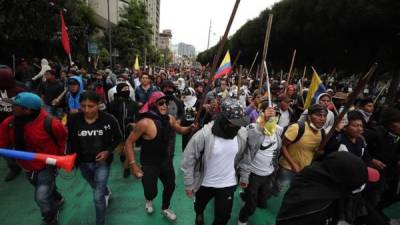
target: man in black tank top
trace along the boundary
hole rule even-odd
[[[181,127],[174,117],[168,114],[168,97],[160,91],[155,91],[149,98],[148,102],[144,104],[140,112],[142,117],[138,122],[126,141],[125,148],[130,164],[132,172],[137,178],[142,178],[142,183],[146,202],[145,209],[148,214],[152,213],[154,209],[151,201],[157,196],[157,180],[160,179],[163,185],[162,214],[167,218],[172,221],[176,219],[175,213],[169,208],[171,198],[175,188],[175,174],[171,158],[168,152],[168,148],[170,140],[170,132],[175,131],[181,134],[186,134],[192,131],[197,126]],[[139,139],[141,139],[141,156],[140,158],[141,168],[136,163],[132,145]]]

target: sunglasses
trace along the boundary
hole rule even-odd
[[[158,106],[163,106],[164,104],[168,106],[168,104],[169,104],[167,100],[161,100],[157,102]]]

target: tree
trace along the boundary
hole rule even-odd
[[[127,6],[123,8],[121,16],[121,20],[119,21],[117,26],[113,27],[112,32],[112,40],[113,46],[119,50],[119,57],[117,61],[119,63],[132,66],[134,62],[136,55],[138,55],[141,62],[143,62],[146,54],[146,61],[151,61],[155,50],[151,45],[151,38],[152,32],[151,25],[147,20],[147,12],[144,4],[136,0],[130,0]],[[104,42],[108,44],[108,36],[104,36]]]
[[[49,57],[57,56],[66,57],[60,41],[60,10],[64,10],[64,18],[67,25],[71,44],[72,53],[74,56],[78,55],[82,55],[86,53],[86,43],[88,36],[92,34],[96,28],[92,9],[88,7],[84,1],[79,1],[59,0],[54,3],[47,0],[37,0],[33,1],[25,0],[14,0],[10,1],[0,1],[0,40],[2,44],[2,54],[0,56],[1,61],[7,61],[11,54],[15,54],[18,57]]]
[[[320,73],[331,72],[334,67],[348,74],[356,73],[367,70],[371,63],[376,61],[380,64],[378,73],[394,71],[400,71],[398,61],[400,54],[400,1],[394,0],[339,0],[335,1],[327,0],[283,0],[274,5],[271,9],[267,9],[256,18],[243,25],[229,40],[230,48],[233,55],[241,49],[242,53],[238,63],[249,67],[257,51],[262,51],[268,14],[273,12],[274,16],[268,55],[268,61],[276,71],[288,70],[293,50],[298,49],[295,64],[299,69],[306,65],[313,65]],[[212,48],[198,55],[198,61],[204,64],[211,62],[216,48]]]

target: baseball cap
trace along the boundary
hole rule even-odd
[[[142,113],[148,112],[150,110],[150,106],[158,101],[162,99],[168,99],[169,97],[164,94],[164,93],[160,91],[156,91],[152,93],[148,99],[148,100],[142,107],[139,112]]]
[[[249,118],[245,116],[244,111],[244,109],[237,99],[229,98],[227,98],[222,102],[221,107],[221,112],[224,117],[231,123],[237,126],[245,126],[249,124],[250,123]]]
[[[323,113],[328,114],[328,111],[326,107],[320,104],[313,104],[315,105],[311,105],[308,109],[308,115],[314,114],[316,113],[325,112]]]
[[[38,110],[40,109],[42,105],[42,101],[40,97],[37,95],[33,93],[27,92],[21,92],[11,99],[11,104],[21,106],[29,109]]]

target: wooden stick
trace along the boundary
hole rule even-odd
[[[259,53],[259,52],[258,50],[254,58],[249,71],[248,73],[251,77],[251,73],[254,65]]]
[[[304,69],[302,78],[300,84],[300,93],[303,105],[304,107],[304,101],[305,103],[303,93],[304,81],[306,73],[306,71],[307,67],[305,66],[304,65]]]
[[[369,70],[364,76],[360,77],[356,87],[353,92],[351,92],[343,109],[336,118],[333,126],[329,132],[321,143],[318,149],[318,153],[323,154],[323,150],[328,141],[332,136],[335,130],[336,126],[340,123],[344,116],[349,110],[354,103],[358,95],[374,74],[378,65],[377,63],[374,63],[370,68]]]
[[[239,99],[240,93],[240,88],[242,80],[242,65],[239,66],[239,71],[238,76],[239,76],[238,80],[237,91],[237,99]]]
[[[385,89],[387,89],[387,88],[390,83],[388,81],[388,83],[384,85],[384,86],[381,90],[377,96],[374,100],[373,104],[375,105],[380,96],[382,95]]]
[[[293,67],[296,54],[296,48],[293,53],[292,59],[289,71],[286,85],[285,90],[284,94],[285,93],[286,94],[287,93],[287,89],[288,85],[290,85],[291,78]]]
[[[261,64],[265,61],[266,61],[267,54],[268,50],[270,35],[272,24],[273,18],[273,14],[270,14],[268,18],[267,25],[266,34],[264,44],[263,55]],[[263,84],[263,78],[264,70],[263,66],[261,66],[260,73],[260,83],[259,89],[258,91],[260,95],[261,93],[262,88]]]
[[[240,56],[242,51],[240,49],[236,56],[233,62],[232,67],[232,72],[235,67],[238,60]]]
[[[202,97],[200,102],[200,106],[199,113],[198,111],[194,122],[197,123],[199,122],[200,116],[203,110],[203,106],[205,102],[207,93],[208,93],[211,87],[211,85],[214,79],[213,78],[215,75],[216,68],[223,51],[227,38],[229,32],[233,21],[240,2],[240,0],[236,0],[235,4],[233,9],[224,34],[220,42],[219,43],[216,56],[214,58],[211,73],[212,73],[211,77],[210,77],[202,95]]]
[[[271,107],[272,107],[272,101],[270,87],[268,70],[267,66],[266,61],[263,61],[264,68],[266,75],[267,88],[268,98],[268,106]]]

